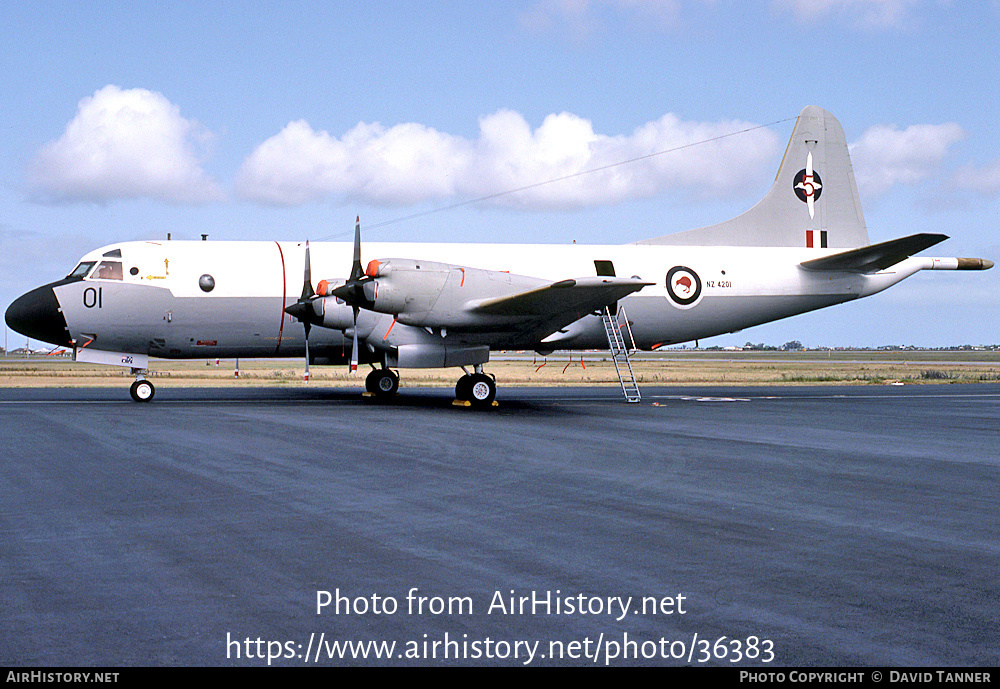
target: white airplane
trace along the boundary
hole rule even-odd
[[[985,270],[994,265],[987,259],[917,257],[913,255],[948,238],[939,234],[918,234],[870,245],[842,126],[830,113],[811,105],[801,112],[774,183],[764,199],[742,215],[721,224],[623,245],[366,244],[363,252],[373,259],[363,268],[359,226],[353,243],[147,241],[113,244],[87,253],[67,277],[30,291],[13,302],[5,314],[9,327],[26,336],[73,349],[76,360],[131,367],[136,377],[130,391],[136,402],[152,400],[155,388],[146,378],[149,356],[169,359],[306,356],[306,378],[310,361],[373,365],[365,386],[378,397],[396,394],[399,368],[463,367],[455,397],[474,406],[490,406],[496,394],[495,380],[482,372],[492,351],[607,349],[606,323],[623,304],[634,345],[643,351],[722,334],[875,294],[922,270]],[[314,288],[312,274],[324,277]]]

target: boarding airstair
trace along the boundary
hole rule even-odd
[[[628,334],[634,352],[635,346],[627,316],[624,311],[624,307],[618,306],[615,312],[611,312],[614,306],[609,306],[604,309],[602,317],[612,357],[621,385],[624,396],[628,403],[637,403],[641,401],[641,396],[635,375],[631,366],[628,349],[619,322],[620,318],[624,320],[624,327]]]

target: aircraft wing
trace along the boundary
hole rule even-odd
[[[598,277],[593,276],[559,281],[542,287],[502,297],[485,299],[471,306],[471,311],[478,314],[540,321],[552,326],[553,331],[565,325],[604,308],[652,283],[636,278]]]
[[[921,251],[947,239],[947,235],[924,233],[920,233],[901,238],[846,251],[800,263],[803,268],[815,271],[846,271],[862,273],[874,273],[892,266]]]

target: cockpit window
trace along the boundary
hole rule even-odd
[[[123,276],[122,263],[117,261],[102,261],[92,276],[93,279],[122,280]]]
[[[94,260],[89,262],[82,262],[66,277],[71,278],[84,278],[94,266],[96,262]]]

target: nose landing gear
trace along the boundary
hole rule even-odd
[[[153,384],[145,378],[146,371],[142,369],[132,369],[132,372],[136,375],[136,379],[132,384],[130,388],[130,395],[135,402],[148,402],[152,400],[155,394],[155,388]]]

